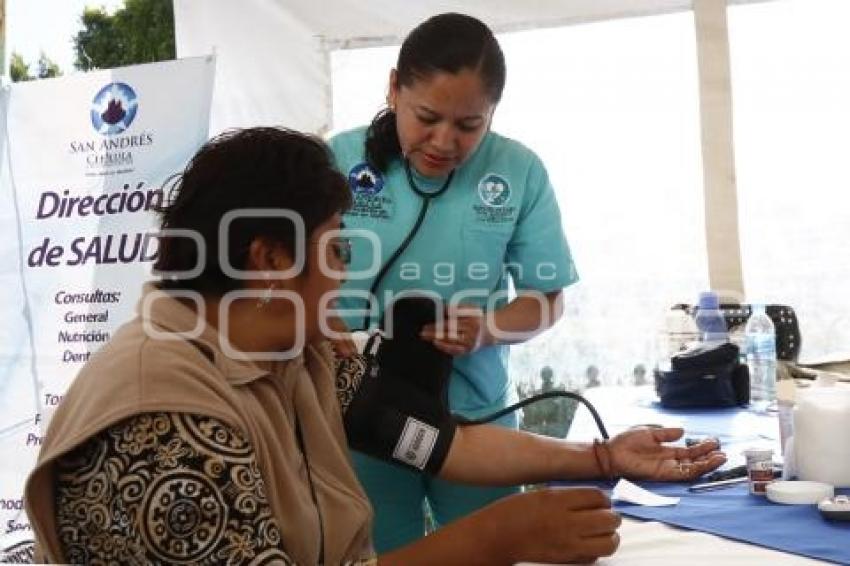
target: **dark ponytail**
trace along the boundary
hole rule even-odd
[[[439,72],[454,74],[466,69],[473,70],[479,74],[490,101],[495,105],[500,100],[506,80],[506,69],[503,53],[491,30],[482,22],[470,16],[454,13],[445,13],[431,17],[411,31],[402,44],[396,65],[396,87],[410,86],[417,80],[427,79]],[[380,171],[385,171],[391,161],[402,153],[396,127],[396,114],[388,109],[384,109],[375,116],[367,131],[365,147],[367,161]]]
[[[396,127],[396,114],[388,108],[379,112],[372,121],[367,131],[365,145],[366,159],[369,164],[380,171],[386,172],[390,162],[393,158],[401,154],[401,148]]]

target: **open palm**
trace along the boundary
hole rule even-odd
[[[616,475],[637,479],[647,479],[661,481],[685,481],[694,479],[715,469],[726,462],[726,456],[718,450],[718,443],[713,440],[707,440],[690,447],[672,446],[663,443],[676,441],[684,434],[681,428],[636,428],[617,435],[608,442],[611,460],[612,472]]]

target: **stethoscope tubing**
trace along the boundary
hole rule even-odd
[[[420,229],[423,222],[431,201],[446,192],[450,185],[455,173],[454,168],[449,174],[442,186],[435,192],[427,192],[418,187],[413,178],[409,159],[404,159],[404,166],[408,183],[411,190],[423,199],[417,220],[402,242],[379,271],[370,287],[368,300],[370,304],[363,322],[363,330],[368,330],[371,323],[371,302],[375,300],[377,289],[389,270],[407,248]]]

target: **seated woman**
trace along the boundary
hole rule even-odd
[[[156,267],[163,279],[146,284],[137,312],[82,369],[53,418],[25,492],[26,509],[37,540],[37,557],[48,562],[158,563],[437,564],[511,564],[521,560],[554,561],[592,560],[616,550],[618,518],[603,493],[591,488],[542,490],[508,497],[390,555],[375,557],[370,540],[371,509],[351,467],[335,385],[333,352],[319,331],[324,301],[338,289],[347,250],[338,235],[341,214],[352,202],[345,179],[337,173],[321,140],[275,127],[226,132],[203,146],[185,169],[178,192],[161,217],[164,231]],[[690,479],[719,466],[725,459],[710,442],[687,449],[662,445],[681,436],[680,429],[633,430],[600,445],[573,444],[482,424],[458,428],[437,474],[451,480],[490,485],[518,484],[556,478],[588,478],[617,475],[661,479]]]

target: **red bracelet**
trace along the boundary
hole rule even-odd
[[[594,439],[592,447],[594,456],[602,477],[609,480],[613,480],[614,476],[611,463],[610,453],[608,449],[607,441],[604,440]]]

